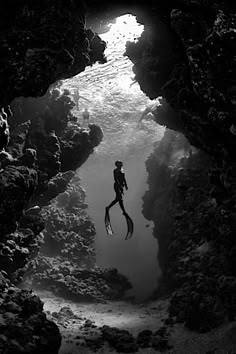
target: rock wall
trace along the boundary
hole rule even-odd
[[[105,48],[105,43],[96,35],[91,31],[85,28],[85,11],[83,3],[75,1],[51,0],[44,0],[39,3],[36,3],[29,0],[12,0],[1,3],[1,24],[0,45],[1,51],[0,74],[1,88],[0,95],[1,99],[0,101],[3,106],[10,103],[16,97],[41,96],[45,94],[49,86],[59,79],[64,79],[75,75],[84,70],[86,65],[90,65],[97,60],[104,62],[104,57],[103,52]]]
[[[103,301],[107,299],[121,299],[125,292],[132,287],[126,277],[118,273],[116,269],[101,270],[96,266],[95,251],[95,228],[93,223],[87,212],[87,205],[84,200],[86,196],[85,191],[80,184],[80,178],[76,175],[69,184],[65,192],[60,194],[46,207],[42,208],[42,215],[45,221],[45,228],[42,233],[43,237],[43,244],[37,257],[28,264],[28,271],[25,276],[25,280],[30,288],[39,289],[47,289],[58,295],[77,301]]]
[[[18,353],[28,351],[35,353],[41,352],[43,347],[46,351],[58,352],[61,338],[58,328],[48,320],[43,312],[43,305],[39,299],[29,291],[21,291],[12,284],[17,284],[21,281],[26,269],[30,267],[40,248],[42,239],[41,233],[45,226],[45,216],[42,212],[42,207],[47,204],[60,193],[66,190],[68,183],[74,175],[74,170],[82,164],[102,138],[102,130],[97,126],[93,125],[86,131],[77,125],[70,111],[74,104],[66,93],[56,97],[49,93],[40,100],[20,99],[12,104],[13,113],[9,120],[10,127],[3,118],[4,138],[8,144],[0,153],[1,170],[0,175],[1,194],[0,213],[1,220],[0,227],[1,238],[0,243],[1,282],[2,286],[0,313],[2,317],[0,343],[0,348],[4,348],[4,353]],[[68,154],[73,154],[74,158],[70,164],[68,160]],[[19,330],[13,332],[12,328],[19,325]],[[41,330],[36,328],[39,322]],[[28,339],[22,342],[22,336]]]
[[[39,209],[65,189],[73,175],[73,171],[82,164],[102,138],[102,132],[98,126],[90,126],[90,132],[86,133],[80,128],[73,126],[73,118],[70,113],[73,103],[67,94],[52,96],[48,89],[51,84],[58,80],[72,76],[84,70],[87,65],[91,65],[96,61],[104,62],[105,43],[95,34],[84,26],[85,20],[82,5],[63,1],[46,1],[38,3],[27,1],[11,1],[1,3],[1,19],[0,42],[1,53],[0,66],[0,110],[0,183],[1,187],[0,218],[0,235],[1,301],[0,311],[1,321],[0,351],[6,353],[19,353],[23,352],[38,353],[43,351],[57,353],[61,342],[61,336],[56,326],[46,319],[41,301],[28,291],[22,291],[13,286],[21,280],[27,265],[37,254],[41,239],[40,234],[44,227],[44,220]],[[27,96],[43,96],[42,100],[23,99]],[[70,166],[67,161],[68,153],[76,157]],[[11,102],[13,114],[9,108]]]
[[[57,96],[49,93],[41,99],[30,99],[13,102],[13,114],[10,120],[10,128],[11,134],[8,145],[0,154],[2,170],[0,174],[1,192],[1,205],[0,209],[1,221],[0,229],[1,233],[2,267],[11,279],[17,279],[15,271],[20,276],[18,269],[23,268],[33,253],[28,250],[35,249],[38,235],[42,230],[44,225],[40,207],[47,204],[60,193],[64,191],[74,174],[73,170],[79,167],[102,139],[102,130],[97,126],[91,125],[89,130],[83,129],[74,122],[71,113],[74,104],[67,93]],[[6,248],[6,240],[12,240],[11,248]],[[68,160],[68,154],[75,157]],[[46,122],[51,118],[50,124]],[[54,129],[57,129],[57,136]],[[64,108],[62,112],[61,105]]]
[[[1,269],[8,269],[1,272],[2,298],[6,298],[9,286],[8,280],[20,279],[21,275],[19,269],[23,269],[31,257],[29,249],[36,251],[35,241],[43,227],[43,222],[38,212],[37,204],[43,206],[65,188],[72,175],[67,169],[74,169],[86,156],[79,141],[85,141],[87,151],[99,142],[101,135],[97,127],[91,128],[89,136],[81,130],[77,131],[73,127],[59,137],[48,122],[51,118],[49,109],[47,121],[39,116],[36,120],[41,134],[32,134],[31,124],[24,119],[21,125],[11,123],[9,105],[16,97],[43,96],[53,82],[77,74],[96,61],[104,62],[105,43],[92,31],[85,28],[85,9],[82,1],[44,0],[37,2],[27,0],[11,0],[1,3],[0,57],[0,100],[2,112],[0,118],[0,174],[1,196],[0,208],[1,224]],[[195,1],[173,0],[155,2],[151,1],[136,1],[135,5],[130,1],[115,3],[97,2],[86,0],[88,11],[93,15],[113,8],[117,14],[122,13],[129,8],[133,13],[137,12],[140,21],[145,23],[145,31],[136,45],[128,43],[126,53],[134,63],[134,72],[142,90],[151,98],[162,95],[177,113],[173,128],[184,133],[192,144],[205,151],[215,158],[214,171],[211,172],[218,212],[223,209],[235,231],[235,182],[236,174],[235,153],[235,91],[233,54],[235,50],[235,5],[229,1],[223,0],[211,1],[199,0]],[[73,166],[68,166],[67,160],[70,145],[80,158],[73,162]],[[1,346],[10,343],[7,348],[8,352],[22,351],[2,335]],[[228,229],[223,227],[224,248],[231,242]],[[40,142],[47,146],[46,153],[40,147]],[[43,343],[44,350],[50,350],[50,345]],[[167,118],[164,124],[172,128]],[[56,344],[61,341],[56,334]],[[30,352],[37,352],[36,345]],[[61,129],[65,126],[65,122],[61,122]],[[10,137],[9,130],[13,124]],[[64,163],[60,160],[64,155]]]
[[[235,70],[233,55],[235,51],[235,6],[227,1],[200,1],[174,1],[160,2],[154,5],[148,17],[140,15],[141,21],[145,22],[145,30],[137,43],[127,43],[126,55],[133,61],[135,76],[142,90],[151,98],[162,96],[171,108],[171,113],[167,106],[159,107],[153,112],[157,123],[184,134],[190,143],[208,154],[208,158],[198,153],[182,161],[179,166],[183,168],[180,173],[168,167],[173,163],[165,157],[174,149],[174,141],[168,142],[168,132],[160,146],[148,162],[150,190],[144,198],[144,213],[155,222],[155,234],[159,241],[160,247],[159,256],[167,287],[177,289],[172,298],[170,313],[176,319],[185,323],[189,328],[206,331],[227,319],[232,321],[235,317],[235,243],[232,238],[235,233],[236,178],[235,149],[236,139],[235,122],[235,82],[232,76]]]
[[[234,61],[231,53],[235,51],[235,9],[226,1],[205,1],[199,0],[194,2],[184,1],[167,1],[165,6],[161,1],[152,7],[153,12],[145,24],[145,30],[136,44],[128,42],[126,53],[134,63],[134,72],[142,90],[151,98],[163,96],[167,101],[178,113],[176,120],[177,129],[182,131],[191,144],[219,157],[224,147],[228,159],[235,160],[234,152],[235,146],[235,85],[232,75],[234,68]],[[170,128],[168,120],[164,123]]]
[[[235,263],[235,254],[236,250],[234,238],[235,230],[235,217],[232,211],[232,197],[230,193],[226,194],[226,190],[218,178],[218,172],[214,160],[202,152],[192,148],[180,134],[172,131],[166,131],[163,139],[150,157],[147,162],[149,190],[144,197],[144,215],[155,223],[154,235],[158,240],[160,265],[163,271],[163,278],[160,292],[168,290],[171,294],[170,309],[169,307],[170,317],[167,322],[176,321],[183,322],[188,328],[205,332],[228,320],[234,320],[236,314],[235,287],[236,282]]]
[[[155,230],[160,246],[159,259],[171,289],[177,288],[170,311],[177,319],[186,323],[189,327],[205,331],[227,319],[235,318],[235,270],[235,243],[232,238],[235,233],[236,177],[235,148],[236,140],[234,58],[235,54],[235,4],[226,0],[204,1],[169,0],[152,2],[133,1],[120,2],[120,6],[105,4],[106,15],[130,12],[138,16],[138,21],[145,24],[145,29],[137,43],[127,43],[126,54],[134,64],[133,71],[141,89],[151,98],[163,96],[165,105],[152,110],[157,123],[184,134],[192,145],[207,153],[208,158],[198,152],[178,165],[183,168],[182,172],[168,167],[173,163],[172,158],[174,139],[171,143],[166,136],[154,155],[148,161],[150,189],[144,199],[144,215],[155,222]],[[97,16],[102,18],[102,9]],[[91,7],[97,6],[91,1]]]

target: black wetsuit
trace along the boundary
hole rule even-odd
[[[124,192],[123,193],[123,188],[126,187],[127,189],[127,184],[125,179],[125,175],[123,171],[117,168],[113,171],[113,173],[115,182],[114,184],[114,188],[116,195],[116,199],[118,200],[122,200],[122,196]]]
[[[127,190],[128,189],[125,177],[125,175],[122,169],[118,168],[117,168],[113,171],[114,179],[114,189],[116,194],[115,198],[107,208],[108,211],[113,205],[115,205],[118,201],[123,213],[126,213],[125,210],[123,202],[123,195],[124,191],[123,190],[124,186]]]
[[[89,116],[90,116],[88,111],[84,111],[82,114],[84,123],[86,122],[89,123]]]
[[[111,203],[110,205],[105,208],[106,212],[105,213],[105,225],[106,231],[108,235],[114,235],[110,221],[109,209],[114,205],[118,203],[126,219],[127,225],[127,233],[125,239],[131,238],[133,234],[134,230],[134,225],[132,220],[125,210],[123,200],[124,187],[128,189],[127,183],[125,177],[125,175],[122,168],[122,162],[119,166],[117,162],[118,167],[113,171],[114,179],[114,186],[115,194],[116,194],[115,198]]]

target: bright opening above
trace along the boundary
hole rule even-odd
[[[98,266],[102,268],[117,268],[119,272],[127,276],[133,285],[130,295],[135,295],[138,299],[143,299],[151,295],[157,285],[157,280],[160,273],[157,257],[157,242],[152,233],[152,224],[146,220],[142,214],[142,198],[147,188],[146,182],[147,174],[145,167],[145,161],[153,149],[153,143],[161,139],[164,129],[154,122],[147,119],[142,126],[138,123],[144,110],[151,104],[156,104],[142,92],[138,83],[134,81],[133,64],[124,54],[126,49],[126,41],[137,41],[144,28],[136,20],[135,16],[127,14],[116,19],[116,23],[111,23],[109,31],[99,36],[108,44],[105,53],[108,62],[104,64],[96,63],[75,77],[65,81],[63,86],[73,93],[78,91],[85,99],[79,99],[79,109],[75,109],[74,113],[78,118],[78,122],[83,125],[82,111],[87,107],[90,113],[90,122],[98,124],[102,128],[104,135],[103,140],[88,159],[78,171],[82,185],[86,190],[87,197],[86,201],[89,206],[89,214],[94,221],[96,232],[96,261]],[[128,241],[123,240],[126,234],[126,222],[118,206],[114,206],[110,212],[113,229],[115,233],[115,237],[108,237],[105,232],[104,221],[104,208],[114,199],[113,180],[113,169],[115,160],[123,160],[129,189],[124,197],[124,201],[127,212],[131,215],[135,226],[134,236]]]

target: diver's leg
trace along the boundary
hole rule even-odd
[[[115,195],[115,199],[106,207],[106,211],[108,212],[110,208],[116,204],[118,202],[119,202],[120,197],[120,193],[119,189],[116,185],[115,183],[114,185]]]
[[[118,201],[118,199],[116,198],[110,203],[111,204],[107,206],[106,209],[108,212],[110,208],[115,205]]]
[[[124,209],[123,196],[123,190],[119,190],[118,195],[117,193],[117,198],[121,209],[124,215],[126,214],[125,207]]]
[[[123,212],[123,214],[127,214],[126,213],[124,206],[123,199],[120,199],[119,202],[120,207]]]

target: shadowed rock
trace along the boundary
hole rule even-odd
[[[1,220],[0,229],[1,233],[5,234],[6,232],[10,232],[15,230],[16,224],[33,195],[34,192],[37,185],[37,174],[35,170],[22,166],[7,166],[0,174],[0,216]]]
[[[28,0],[24,2],[20,1],[11,0],[1,5],[1,26],[3,33],[0,39],[0,46],[2,55],[0,66],[4,69],[0,71],[0,80],[2,84],[0,92],[1,102],[10,102],[13,98],[21,96],[40,96],[44,94],[52,83],[59,79],[66,78],[73,76],[84,70],[87,64],[89,65],[97,60],[101,60],[102,54],[105,48],[104,43],[99,46],[94,44],[95,38],[101,42],[97,34],[92,37],[87,35],[84,25],[85,21],[85,10],[83,4],[72,1],[66,2],[61,0],[57,1],[52,0],[48,1],[43,0],[39,5]],[[90,60],[90,53],[92,57]]]

